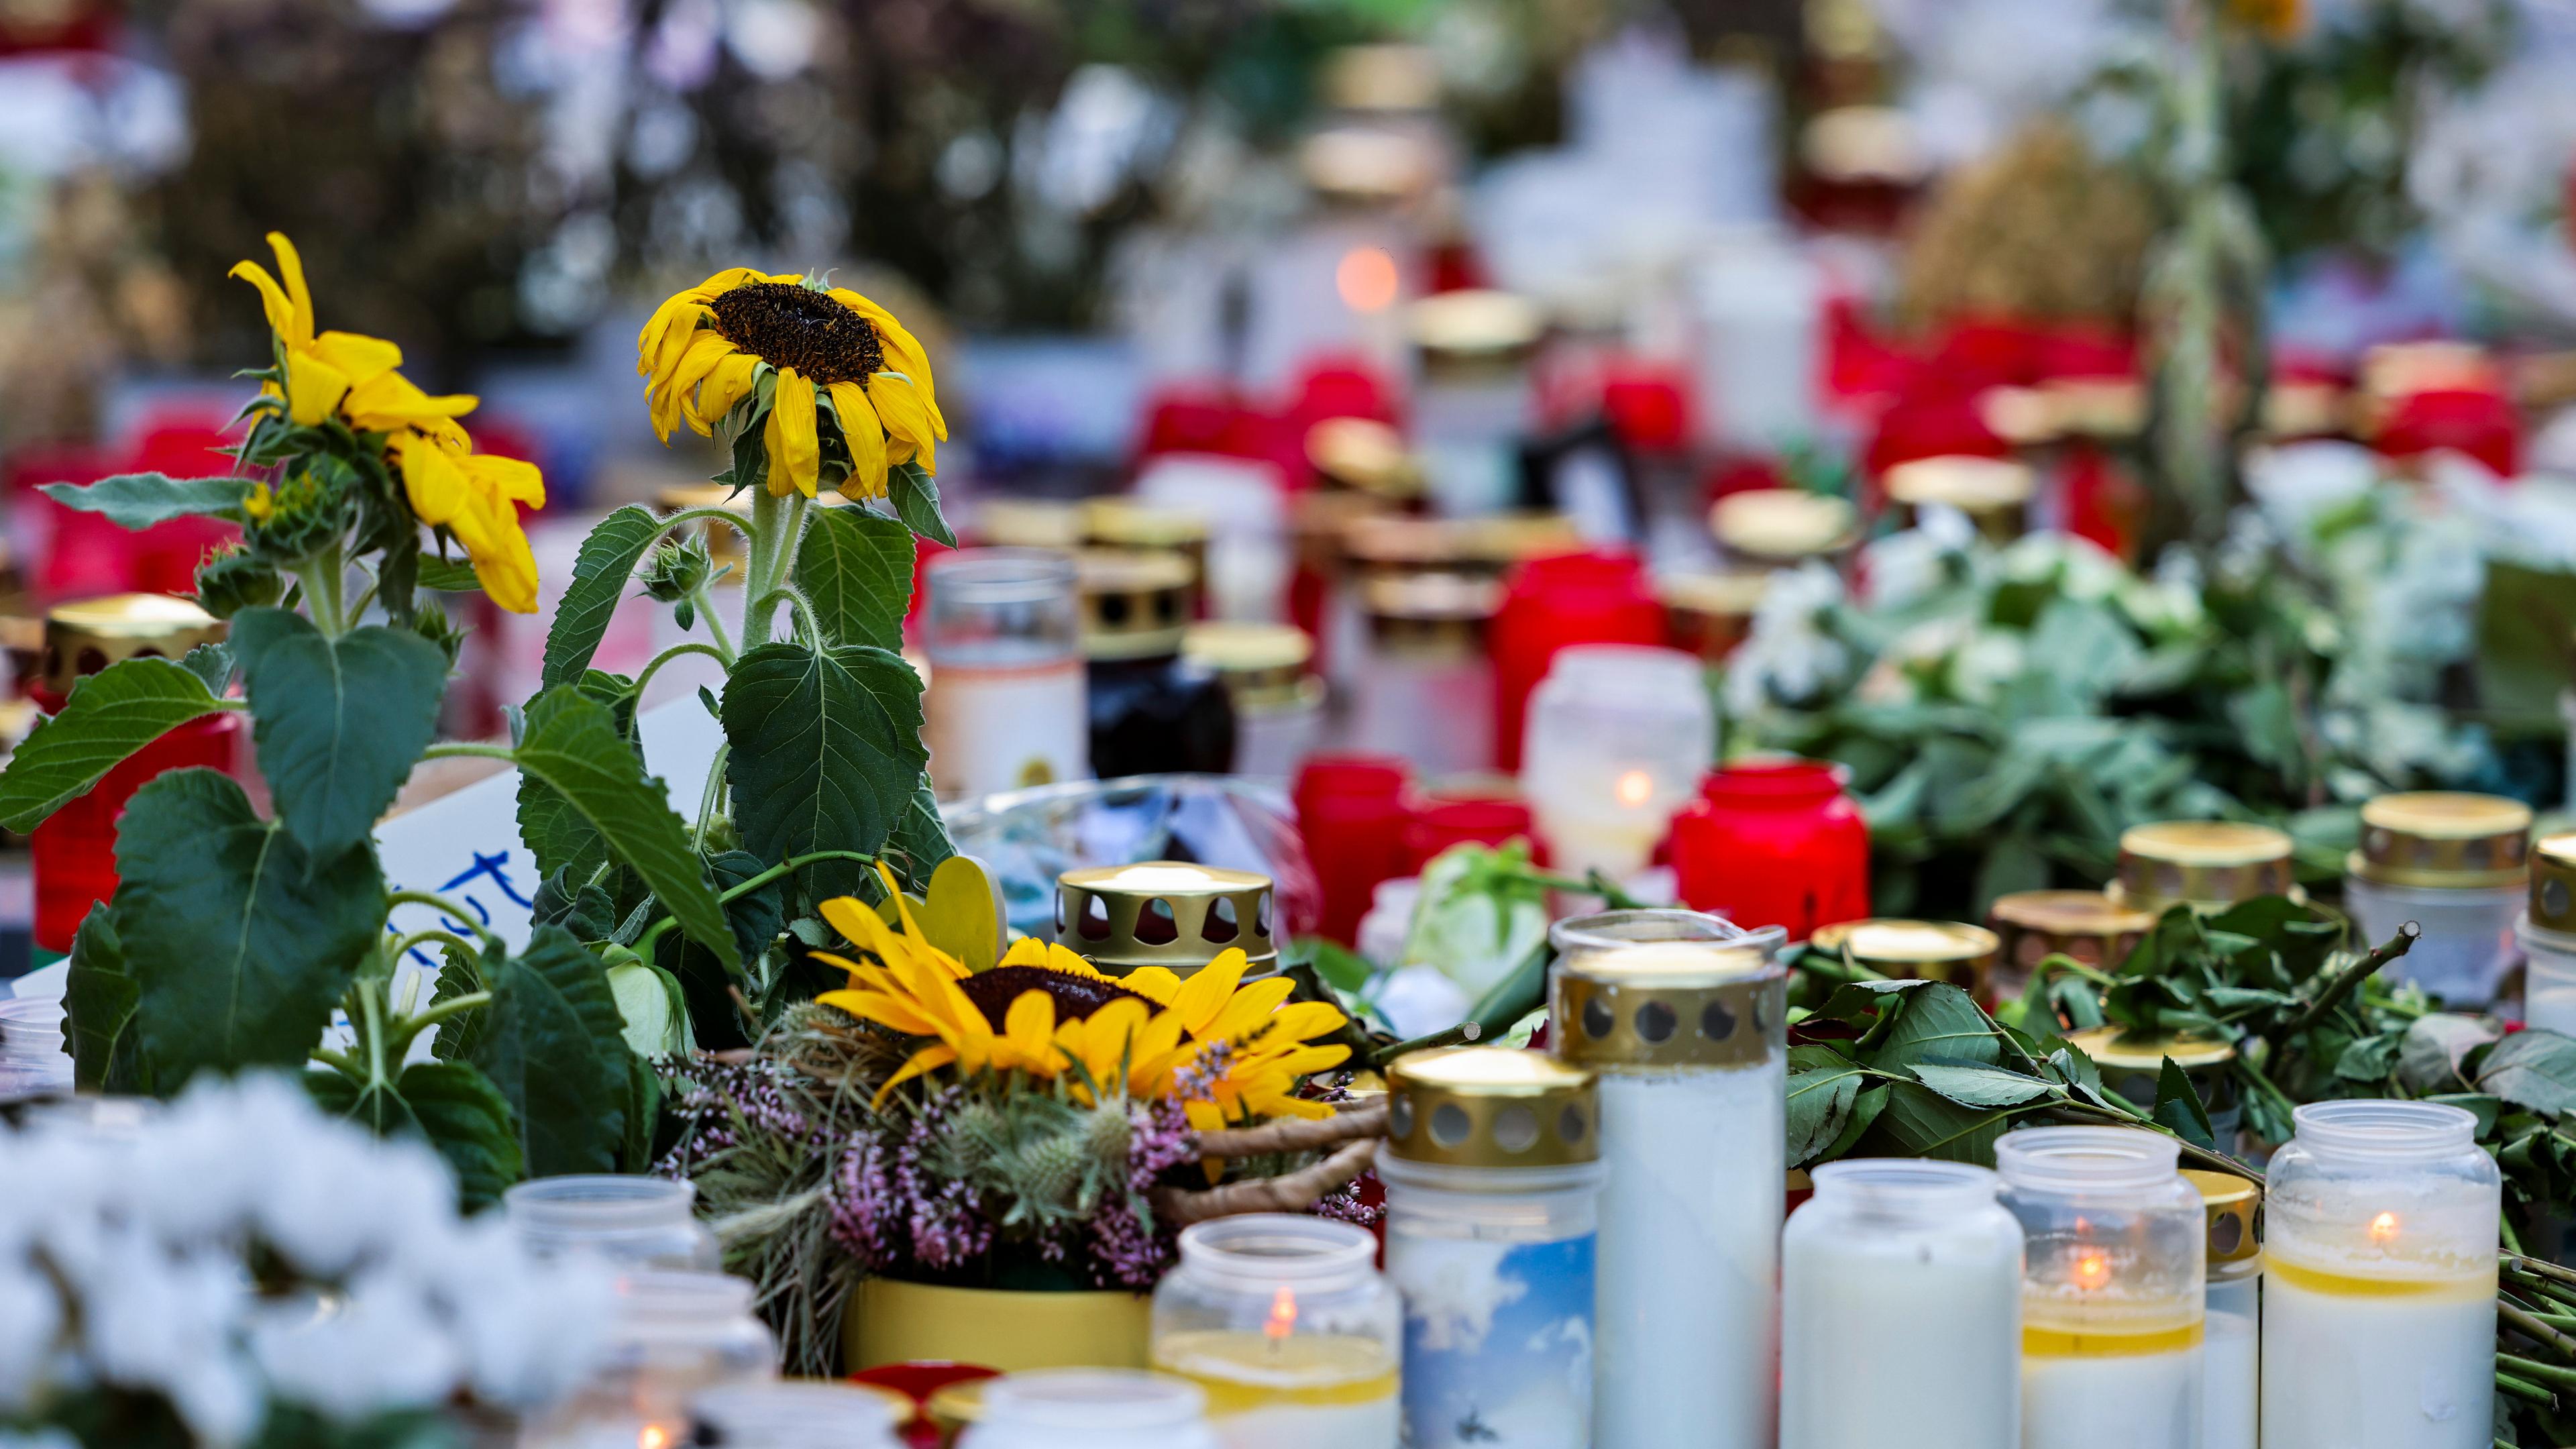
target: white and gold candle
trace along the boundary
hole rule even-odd
[[[2261,1253],[2257,1233],[2261,1189],[2251,1180],[2231,1173],[2186,1169],[2182,1174],[2202,1194],[2207,1226],[2207,1268],[2202,1449],[2257,1449],[2259,1426],[2259,1345]]]
[[[2201,1442],[2205,1319],[2205,1226],[2201,1193],[2176,1172],[2176,1140],[2151,1131],[2116,1128],[2056,1127],[2009,1133],[1996,1144],[2004,1201],[2024,1230],[2021,1375],[2022,1449],[2196,1449]]]
[[[1207,1419],[1224,1449],[1299,1449],[1309,1444],[1395,1449],[1399,1422],[1399,1304],[1393,1290],[1375,1268],[1376,1243],[1371,1234],[1355,1225],[1293,1215],[1261,1214],[1220,1219],[1188,1228],[1180,1238],[1181,1261],[1155,1294],[1152,1357],[1157,1370],[1195,1383],[1205,1395]]]
[[[1595,868],[1616,881],[1646,868],[1677,810],[1692,797],[1711,762],[1714,727],[1704,670],[1697,657],[1669,648],[1601,644],[1572,646],[1558,652],[1529,703],[1521,776],[1523,791],[1557,870],[1578,876]]]
[[[2435,1103],[2356,1100],[2309,1104],[2294,1110],[2295,1139],[2274,1157],[2267,1184],[2262,1343],[2262,1440],[2269,1449],[2473,1449],[2490,1441],[2501,1186],[2497,1164],[2475,1144],[2476,1118],[2464,1109]]]

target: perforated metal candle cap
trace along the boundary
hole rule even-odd
[[[2261,1188],[2254,1181],[2231,1173],[2188,1168],[2179,1170],[2201,1193],[2206,1213],[2208,1234],[2207,1260],[2213,1265],[2248,1261],[2260,1255]]]
[[[1858,542],[1858,514],[1847,500],[1790,488],[1764,488],[1728,494],[1712,506],[1709,525],[1717,541],[1730,553],[1760,564],[1783,566],[1843,553]]]
[[[1240,947],[1250,960],[1250,975],[1274,971],[1278,960],[1273,927],[1273,880],[1264,875],[1175,860],[1069,870],[1058,877],[1058,940],[1113,977],[1150,965],[1167,968],[1186,978],[1223,950]]]
[[[2529,917],[2533,927],[2576,936],[2576,832],[2562,832],[2540,838],[2532,847],[2530,861]]]
[[[1598,1160],[1596,1081],[1594,1072],[1538,1052],[1498,1047],[1454,1047],[1415,1052],[1398,1059],[1388,1070],[1387,1152],[1407,1161],[1466,1167],[1551,1167]]]
[[[2188,903],[2198,907],[2222,907],[2257,897],[2290,893],[2294,884],[2291,867],[2292,841],[2286,833],[2271,827],[2228,821],[2167,821],[2133,827],[2122,835],[2114,897],[2124,905],[2156,913],[2176,903]]]
[[[994,498],[983,501],[975,512],[975,532],[987,546],[1041,548],[1070,552],[1080,546],[1084,540],[1083,507],[1070,501],[1028,498]]]
[[[2463,792],[2405,792],[2377,796],[2361,807],[2361,845],[2347,857],[2347,870],[2360,878],[2384,885],[2436,889],[2482,889],[2515,886],[2526,878],[2532,810],[2525,804],[2505,797]]]
[[[2048,890],[2012,893],[1995,898],[1988,916],[2003,943],[2003,955],[2018,967],[2029,969],[2050,954],[2064,954],[2091,965],[2119,964],[2156,917],[2099,891]]]
[[[1319,684],[1307,671],[1313,652],[1313,641],[1304,631],[1292,625],[1231,621],[1213,621],[1190,626],[1183,639],[1183,656],[1216,672],[1228,689],[1237,709],[1275,710],[1312,699]]]
[[[1145,658],[1178,653],[1190,615],[1188,592],[1193,573],[1187,560],[1179,554],[1133,550],[1091,549],[1076,555],[1081,602],[1083,651],[1087,658],[1113,660]]]
[[[2202,1076],[2222,1072],[2236,1057],[2234,1046],[2223,1040],[2182,1033],[2164,1035],[2125,1032],[2123,1027],[2108,1025],[2068,1034],[2066,1039],[2106,1072],[2133,1072],[2156,1073],[2168,1057],[2187,1074]]]
[[[78,680],[129,659],[152,656],[177,661],[198,645],[224,640],[228,627],[189,600],[161,594],[130,593],[76,601],[55,606],[46,616],[42,668],[43,685],[55,695],[67,695]]]
[[[2036,492],[2036,476],[2029,466],[2012,460],[1969,456],[1932,456],[1894,465],[1885,472],[1884,481],[1889,499],[1907,506],[1946,505],[1966,514],[1989,538],[2008,539],[2023,532],[2026,510]]]
[[[1785,973],[1771,953],[1778,935],[1741,940],[1620,940],[1593,945],[1561,935],[1578,921],[1560,925],[1560,957],[1552,976],[1550,1013],[1552,1050],[1572,1064],[1604,1069],[1731,1068],[1760,1064],[1785,1044]]]
[[[1892,918],[1875,918],[1818,927],[1809,940],[1810,948],[1842,956],[1887,976],[1945,981],[1980,993],[1989,985],[2001,939],[1987,928],[1965,923]]]
[[[1322,420],[1310,427],[1303,442],[1308,461],[1329,484],[1389,499],[1411,499],[1423,492],[1422,466],[1395,429],[1375,420],[1345,417]]]

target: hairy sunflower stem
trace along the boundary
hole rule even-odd
[[[666,649],[649,661],[637,677],[633,690],[638,700],[642,698],[646,687],[658,670],[678,658],[692,653],[703,654],[716,659],[720,664],[729,667],[733,657],[715,645],[697,641],[684,641]],[[709,614],[709,623],[713,623],[713,617]]]
[[[423,759],[470,757],[494,758],[515,763],[515,754],[509,746],[467,741],[442,741],[431,744],[424,752]]]
[[[811,647],[819,649],[824,641],[818,621],[809,603],[793,585],[781,585],[765,594],[752,606],[754,611],[767,618],[778,603],[784,601],[791,606],[801,625],[806,643]]]
[[[729,669],[738,653],[734,642],[711,601],[710,585],[702,584],[691,593],[691,600],[699,617],[703,619],[722,663]]]
[[[451,932],[435,927],[406,934],[398,938],[388,952],[389,957],[397,962],[414,947],[435,942],[453,945],[471,954],[477,949],[474,944]]]
[[[719,894],[719,901],[728,903],[808,865],[828,860],[874,861],[875,857],[866,853],[834,850],[816,852],[790,858],[726,889]],[[666,915],[656,920],[646,930],[634,948],[638,956],[649,962],[660,937],[678,924],[676,918]]]
[[[729,741],[719,741],[711,759],[693,831],[694,840],[703,848],[722,795],[726,779],[726,767],[730,746]]]
[[[780,550],[780,539],[792,526],[786,514],[787,501],[772,495],[764,485],[753,486],[753,515],[745,582],[746,597],[757,601],[776,585],[771,581],[775,571],[774,557]],[[768,642],[769,622],[758,609],[751,609],[744,614],[740,652],[748,652]]]
[[[451,899],[438,893],[415,890],[400,890],[389,893],[388,907],[410,904],[424,905],[440,910],[450,919],[473,930],[488,950],[507,952],[506,944],[497,934],[481,923],[475,914]]]
[[[393,1025],[391,1035],[398,1044],[395,1049],[398,1054],[407,1054],[413,1041],[423,1030],[432,1030],[446,1021],[465,1012],[489,1005],[492,999],[490,991],[480,991],[466,994],[435,1003],[420,1012],[405,1015]]]

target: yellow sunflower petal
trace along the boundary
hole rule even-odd
[[[847,289],[834,288],[829,295],[867,318],[876,329],[891,370],[913,379],[934,419],[939,418],[929,359],[925,347],[890,312],[870,299]],[[938,423],[936,436],[943,442],[947,436],[943,419]]]
[[[1019,1064],[1026,1070],[1051,1075],[1061,1065],[1061,1055],[1055,1051],[1053,1040],[1056,1014],[1053,998],[1044,990],[1030,990],[1020,994],[1008,1008],[1003,1035]]]
[[[958,1054],[945,1044],[933,1044],[922,1048],[911,1056],[900,1069],[881,1086],[872,1102],[872,1107],[881,1107],[894,1088],[903,1082],[958,1061]]]
[[[659,379],[658,387],[647,397],[657,437],[667,443],[670,434],[681,426],[695,388],[722,360],[737,350],[719,334],[709,330],[698,332],[672,371]]]
[[[700,436],[712,437],[715,428],[754,387],[759,361],[754,355],[737,351],[721,359],[700,384],[695,400],[685,406],[686,419]]]
[[[1301,1042],[1339,1029],[1349,1020],[1338,1008],[1324,1002],[1293,1002],[1281,1007],[1264,1023],[1265,1041]]]
[[[290,327],[281,330],[290,347],[310,346],[315,337],[315,311],[298,251],[282,232],[269,232],[265,238],[273,251],[290,308]]]
[[[772,496],[784,497],[792,490],[812,499],[817,490],[819,473],[819,445],[817,431],[817,410],[812,386],[792,368],[780,368],[764,440],[769,454],[768,490]]]
[[[1132,998],[1118,998],[1094,1010],[1087,1022],[1082,1063],[1094,1081],[1105,1084],[1117,1081],[1131,1045],[1148,1023],[1149,1009],[1146,1003]]]
[[[936,472],[935,447],[937,439],[927,407],[910,381],[894,374],[877,373],[868,380],[867,393],[888,435],[912,444],[923,467]]]
[[[1301,1078],[1340,1065],[1350,1057],[1350,1049],[1343,1044],[1298,1047],[1264,1062],[1266,1068],[1281,1072],[1290,1077]]]
[[[683,327],[692,332],[696,330],[710,296],[702,288],[690,288],[674,294],[656,309],[637,336],[638,355],[636,369],[638,376],[649,376],[652,366],[674,329]]]
[[[1024,936],[1011,943],[997,963],[997,969],[1011,967],[1040,967],[1046,962],[1046,943],[1033,936]]]
[[[393,449],[414,514],[423,522],[435,526],[452,523],[466,510],[469,485],[461,468],[446,450],[424,435],[406,431],[393,438]]]
[[[1175,1002],[1181,986],[1181,978],[1166,968],[1145,966],[1119,979],[1123,987],[1161,1006],[1170,1007]]]
[[[858,497],[881,497],[886,496],[888,461],[882,424],[864,389],[853,381],[830,383],[828,390],[846,447],[852,456],[853,470],[840,491]]]
[[[1273,977],[1244,986],[1235,993],[1215,1020],[1198,1033],[1204,1038],[1229,1039],[1246,1036],[1266,1026],[1268,1017],[1294,992],[1294,983],[1285,978]]]
[[[230,278],[248,281],[260,292],[265,320],[281,341],[288,340],[295,324],[292,304],[273,276],[259,264],[246,260],[235,264],[228,274]]]
[[[522,460],[487,454],[475,454],[464,460],[468,472],[478,485],[497,499],[534,508],[542,508],[545,496],[542,473],[535,464]]]
[[[312,427],[330,416],[351,389],[351,379],[348,374],[308,350],[289,350],[286,360],[288,410],[293,422]]]
[[[1205,967],[1181,983],[1170,1004],[1193,1035],[1204,1038],[1209,1034],[1206,1029],[1222,1013],[1249,965],[1245,952],[1239,948],[1230,948],[1217,956]]]
[[[396,371],[385,371],[351,387],[341,402],[341,411],[350,424],[361,431],[391,432],[405,427],[437,432],[441,426],[476,409],[480,400],[472,395],[430,395]]]
[[[363,383],[400,366],[402,353],[397,345],[387,340],[349,332],[332,331],[318,334],[308,351],[347,375],[353,383]]]
[[[860,1020],[869,1021],[906,1035],[927,1037],[940,1035],[939,1023],[912,1002],[886,992],[866,990],[845,990],[820,994],[815,999],[818,1003],[836,1008]]]

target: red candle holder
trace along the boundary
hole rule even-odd
[[[1504,771],[1517,771],[1520,765],[1528,699],[1545,677],[1555,653],[1572,645],[1598,643],[1660,645],[1664,638],[1664,612],[1650,590],[1640,559],[1630,555],[1593,551],[1535,558],[1514,569],[1507,579],[1505,596],[1492,626],[1490,647],[1495,667],[1497,764]]]
[[[1405,829],[1410,813],[1404,799],[1409,770],[1401,760],[1385,756],[1345,754],[1311,756],[1300,770],[1293,791],[1299,830],[1324,899],[1319,933],[1341,944],[1352,945],[1377,883],[1406,873]]]
[[[1781,925],[1792,940],[1803,940],[1820,926],[1869,916],[1869,834],[1858,805],[1844,789],[1845,771],[1831,763],[1796,758],[1741,762],[1709,773],[1700,798],[1676,814],[1669,847],[1681,896],[1692,908],[1722,914],[1746,930]]]
[[[1496,847],[1516,838],[1537,842],[1530,808],[1520,800],[1488,798],[1419,803],[1403,831],[1407,873],[1417,874],[1433,858],[1453,846],[1467,842]]]

